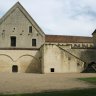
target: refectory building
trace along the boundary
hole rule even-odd
[[[29,14],[18,1],[0,20],[0,72],[5,72],[9,73],[13,72],[24,73],[63,73],[78,72],[82,72],[87,64],[91,63],[92,62],[96,62],[96,51],[95,47],[96,43],[96,31],[93,32],[93,37],[73,36],[52,35],[46,35],[33,19]]]

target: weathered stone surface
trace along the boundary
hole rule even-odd
[[[42,30],[33,19],[26,11],[18,1],[0,20],[0,72],[9,72],[16,71],[17,69],[18,73],[20,73],[24,72],[29,73],[65,73],[78,72],[82,72],[84,69],[85,64],[87,64],[94,61],[96,64],[96,52],[94,47],[92,46],[96,45],[96,36],[95,32],[93,35],[93,39],[92,37],[74,36],[61,36],[53,35],[55,36],[49,35],[45,35],[43,31]],[[36,39],[35,46],[33,46],[32,39]],[[12,42],[11,37],[14,36],[16,40]],[[29,29],[30,25],[32,27],[32,31],[30,34]],[[17,46],[12,46],[11,43],[14,43],[15,41],[16,45]],[[16,65],[15,66],[15,67],[12,66]]]

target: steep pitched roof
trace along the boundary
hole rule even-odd
[[[95,32],[96,34],[96,28],[92,34],[92,36]]]
[[[88,37],[78,36],[69,36],[55,35],[45,35],[45,41],[47,42],[60,43],[93,43],[93,41],[92,37]]]
[[[43,31],[42,30],[34,20],[24,8],[18,1],[4,16],[0,19],[0,24],[2,24],[2,23],[13,11],[17,8],[21,9],[20,10],[29,21],[38,32],[40,32],[40,34],[44,36],[45,35]]]

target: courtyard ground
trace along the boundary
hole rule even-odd
[[[25,73],[0,73],[0,93],[6,93],[6,94],[10,93],[14,94],[15,93],[33,93],[47,91],[65,90],[70,89],[77,89],[82,88],[80,89],[85,88],[94,87],[96,86],[89,83],[87,83],[83,81],[81,81],[75,78],[95,77],[96,77],[96,76],[95,72],[94,74],[88,73],[87,74],[83,73],[74,73],[58,74],[33,74],[29,73],[31,74]]]

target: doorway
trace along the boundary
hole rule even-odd
[[[53,72],[54,72],[55,69],[54,68],[50,68],[50,71]]]
[[[17,65],[13,65],[12,68],[12,72],[18,72],[18,66]]]
[[[83,73],[96,73],[96,62],[92,62],[88,64],[84,70]]]

